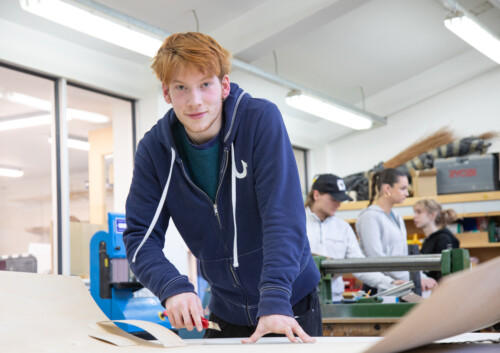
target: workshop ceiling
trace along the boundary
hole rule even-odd
[[[429,88],[438,85],[443,91],[497,66],[494,62],[480,54],[445,28],[443,22],[447,12],[441,0],[232,0],[142,0],[98,0],[98,2],[170,32],[198,30],[213,36],[238,59],[261,69],[349,104],[358,106],[383,117],[388,117],[426,98],[421,92],[439,93]],[[284,115],[291,134],[297,142],[304,141],[303,146],[312,147],[332,141],[354,131],[298,111],[284,105],[284,92],[262,89],[262,95],[278,104]],[[500,37],[500,0],[458,0],[459,4],[477,16],[489,29]],[[400,83],[409,82],[407,95],[416,97],[402,103]],[[260,92],[253,88],[252,94],[258,97]],[[465,57],[467,69],[463,69]]]
[[[212,35],[238,59],[257,68],[380,116],[390,118],[395,114],[432,96],[498,67],[495,63],[473,49],[445,28],[443,22],[447,12],[442,0],[189,0],[96,0],[94,1],[170,33],[182,31],[199,31]],[[289,108],[283,103],[287,88],[275,90],[263,85],[250,88],[244,87],[254,95],[270,99],[280,107],[295,145],[313,148],[351,134],[352,130]],[[90,37],[22,11],[17,0],[1,0],[0,5],[0,18],[10,21],[138,63],[148,63],[148,58]],[[458,0],[459,4],[477,16],[485,26],[500,37],[500,0]],[[235,67],[233,74],[249,75]]]

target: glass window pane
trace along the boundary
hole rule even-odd
[[[79,87],[68,85],[67,92],[67,101],[68,151],[70,183],[70,226],[71,248],[71,274],[89,277],[89,245],[91,237],[99,230],[107,230],[107,212],[124,212],[124,202],[128,188],[132,167],[133,145],[131,132],[132,124],[132,102]],[[116,184],[125,186],[116,191]]]
[[[36,259],[36,271],[40,273],[52,272],[52,212],[51,149],[49,141],[51,134],[52,109],[54,100],[54,81],[46,79],[0,66],[0,168],[4,169],[0,174],[0,256],[10,256],[14,254],[32,254]],[[24,260],[10,261],[11,270],[32,271]],[[16,177],[6,176],[8,169],[18,170],[21,176]]]
[[[304,201],[305,200],[308,192],[307,187],[307,171],[306,150],[301,148],[295,147],[293,147],[293,151],[297,165],[301,185],[301,189],[303,197]]]

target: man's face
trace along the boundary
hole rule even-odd
[[[197,144],[205,143],[217,135],[220,130],[222,123],[222,101],[229,95],[230,89],[230,85],[228,75],[224,76],[221,82],[216,75],[207,75],[198,70],[193,69],[189,70],[180,70],[172,79],[168,86],[162,86],[165,101],[172,105],[174,110],[178,118],[183,125],[189,137]]]
[[[321,219],[328,217],[334,216],[336,212],[340,205],[340,202],[334,199],[330,194],[326,193],[322,194],[315,190],[316,195],[315,195],[315,201],[314,203],[317,215]]]

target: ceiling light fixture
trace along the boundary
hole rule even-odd
[[[23,105],[43,111],[49,113],[52,109],[52,105],[50,101],[29,95],[12,91],[14,92],[8,92],[4,94],[0,93],[0,98],[7,100],[11,102]],[[111,120],[105,115],[84,110],[73,108],[67,108],[67,120],[69,121],[73,119],[84,121],[91,123],[107,123]]]
[[[68,137],[66,141],[68,148],[76,149],[78,150],[85,151],[89,151],[90,149],[90,144],[87,140],[79,138],[73,137]],[[50,136],[48,139],[48,143],[52,143],[52,139]]]
[[[335,105],[330,102],[304,94],[296,90],[294,90],[289,93],[285,99],[287,104],[295,108],[335,123],[357,130],[363,130],[371,128],[373,123],[370,117],[364,115],[360,112],[356,112],[340,105]]]
[[[145,34],[126,25],[123,25],[98,15],[90,11],[59,0],[20,0],[20,5],[24,10],[53,21],[73,29],[87,34],[91,36],[150,57],[154,56],[161,45],[162,41]]]
[[[53,109],[50,101],[46,100],[36,97],[17,92],[8,92],[4,94],[0,93],[0,97],[14,103],[20,104],[34,108],[44,111],[49,112]]]
[[[22,177],[24,174],[25,173],[21,170],[16,168],[6,167],[1,167],[0,165],[0,176],[9,177]]]
[[[50,124],[51,120],[51,115],[47,114],[36,116],[25,118],[21,118],[8,120],[0,121],[0,131],[6,131],[20,128],[24,128],[43,125]]]
[[[73,108],[68,108],[67,111],[67,119],[68,121],[74,119],[75,119],[92,123],[106,123],[110,121],[110,119],[106,116],[102,114],[91,112]]]
[[[162,43],[160,39],[170,36],[169,32],[92,0],[71,0],[79,6],[74,6],[59,0],[19,0],[22,8],[25,10],[59,23],[92,36],[143,54],[152,57],[156,54]],[[269,73],[238,59],[232,58],[232,66],[268,81],[290,89],[306,92],[344,110],[351,112],[354,116],[359,115],[371,121],[359,124],[355,126],[366,126],[375,123],[382,125],[387,124],[387,119],[358,108],[354,106],[326,96],[309,88]],[[110,34],[119,28],[136,33],[135,35],[127,34],[120,34],[113,38]],[[136,47],[133,39],[137,34],[140,38],[137,43],[143,46],[142,50]],[[105,25],[109,25],[114,28],[107,30],[98,27],[101,23]],[[137,28],[140,32],[134,31],[130,28]],[[360,118],[353,118],[350,120],[357,120]]]
[[[458,7],[458,4],[454,3],[457,9],[452,16],[449,17],[444,20],[445,27],[480,52],[499,64],[500,64],[500,39],[489,31],[476,20],[475,21],[474,16],[467,12],[465,9]]]

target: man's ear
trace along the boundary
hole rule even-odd
[[[313,195],[313,200],[315,201],[319,198],[320,194],[318,190],[313,190],[313,194],[312,197]]]
[[[222,78],[221,85],[222,83],[222,99],[224,100],[229,96],[230,92],[230,84],[229,77],[230,76],[226,75]]]
[[[164,98],[166,102],[166,103],[171,104],[171,100],[169,94],[168,87],[166,85],[162,84],[162,90]]]

